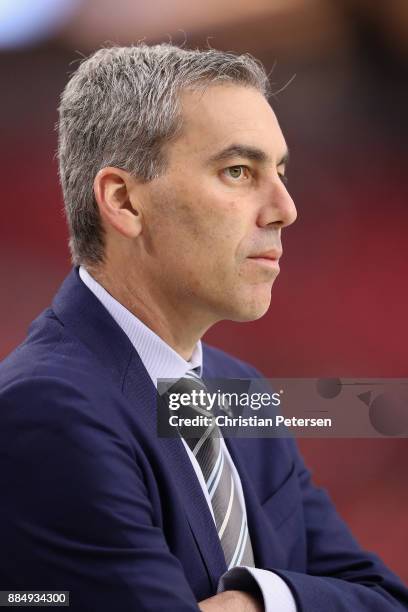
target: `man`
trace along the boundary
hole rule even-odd
[[[73,610],[226,611],[388,611],[407,608],[408,597],[403,585],[374,555],[360,549],[323,491],[315,488],[292,439],[219,439],[216,448],[202,438],[192,449],[185,439],[157,437],[156,387],[159,377],[192,382],[203,388],[202,377],[252,378],[261,376],[253,367],[199,341],[209,327],[221,320],[248,321],[261,317],[269,308],[271,288],[279,270],[282,229],[294,222],[297,212],[284,184],[288,149],[274,113],[267,102],[268,84],[264,69],[252,58],[209,50],[201,53],[165,45],[102,49],[81,64],[62,93],[59,124],[59,161],[74,267],[49,307],[32,325],[27,339],[1,366],[0,453],[0,518],[0,590],[69,590]]]

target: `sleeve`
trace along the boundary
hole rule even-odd
[[[408,610],[408,590],[397,576],[389,570],[377,555],[362,549],[339,514],[326,491],[313,484],[310,472],[305,465],[294,438],[287,438],[289,449],[293,457],[301,494],[307,550],[307,568],[306,573],[284,570],[277,568],[262,568],[275,573],[284,580],[292,592],[299,612],[360,612],[395,612],[399,610]],[[253,378],[262,378],[262,374],[252,366],[247,366]]]
[[[19,382],[0,395],[0,590],[70,590],[70,608],[75,611],[94,610],[101,612],[116,610],[136,610],[192,612],[200,609],[178,560],[169,550],[161,528],[157,525],[135,449],[126,443],[126,439],[96,417],[99,408],[72,386],[61,381],[42,378]],[[108,397],[103,406],[115,410]]]
[[[302,496],[307,548],[307,574],[273,568],[265,568],[277,573],[288,584],[294,595],[299,611],[330,612],[392,612],[399,610],[408,610],[408,590],[399,579],[383,563],[376,555],[362,549],[352,535],[347,526],[338,514],[327,493],[313,484],[310,472],[305,466],[294,439],[287,442],[292,446]]]
[[[249,592],[257,596],[263,603],[265,612],[297,612],[295,600],[289,587],[278,575],[271,571],[250,567],[241,566],[233,568],[220,577],[217,593],[230,589],[241,590]]]

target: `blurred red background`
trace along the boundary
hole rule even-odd
[[[179,0],[151,3],[115,2],[115,14],[105,2],[76,0],[65,16],[45,31],[6,41],[0,26],[1,124],[0,165],[2,172],[2,209],[0,229],[1,313],[0,359],[24,338],[28,323],[47,305],[70,267],[62,201],[57,178],[55,121],[60,92],[79,59],[109,39],[125,45],[146,36],[149,43],[168,40],[188,46],[210,46],[257,55],[268,69],[276,91],[283,89],[272,101],[291,150],[290,189],[298,208],[299,220],[283,234],[284,253],[279,280],[274,285],[270,312],[259,321],[243,325],[225,322],[214,327],[204,339],[256,365],[266,376],[275,377],[407,377],[408,247],[407,113],[408,103],[408,3],[394,0],[381,6],[364,0],[264,2],[209,2],[205,9]],[[317,483],[326,487],[363,547],[376,551],[400,576],[408,580],[406,550],[408,539],[407,439],[300,440],[301,447]]]

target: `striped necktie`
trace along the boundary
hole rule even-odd
[[[194,429],[196,437],[184,437],[183,428],[179,428],[180,434],[192,451],[202,472],[211,502],[216,526],[228,569],[239,565],[254,566],[253,553],[244,509],[241,505],[230,465],[224,451],[220,439],[222,435],[213,418],[210,426]],[[168,391],[172,393],[190,393],[194,390],[209,392],[202,379],[192,370],[186,373],[185,377],[179,380]],[[197,413],[211,415],[205,408],[191,405],[184,407],[183,415],[197,416]]]

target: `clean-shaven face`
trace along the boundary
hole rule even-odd
[[[296,208],[285,186],[286,144],[275,115],[265,98],[253,88],[230,84],[211,85],[204,91],[187,91],[182,94],[183,134],[165,148],[169,165],[164,175],[146,184],[143,208],[144,223],[142,259],[139,263],[156,287],[187,312],[190,308],[214,322],[225,319],[237,321],[255,320],[266,312],[270,303],[272,286],[279,272],[279,259],[282,253],[281,229],[296,220]]]

